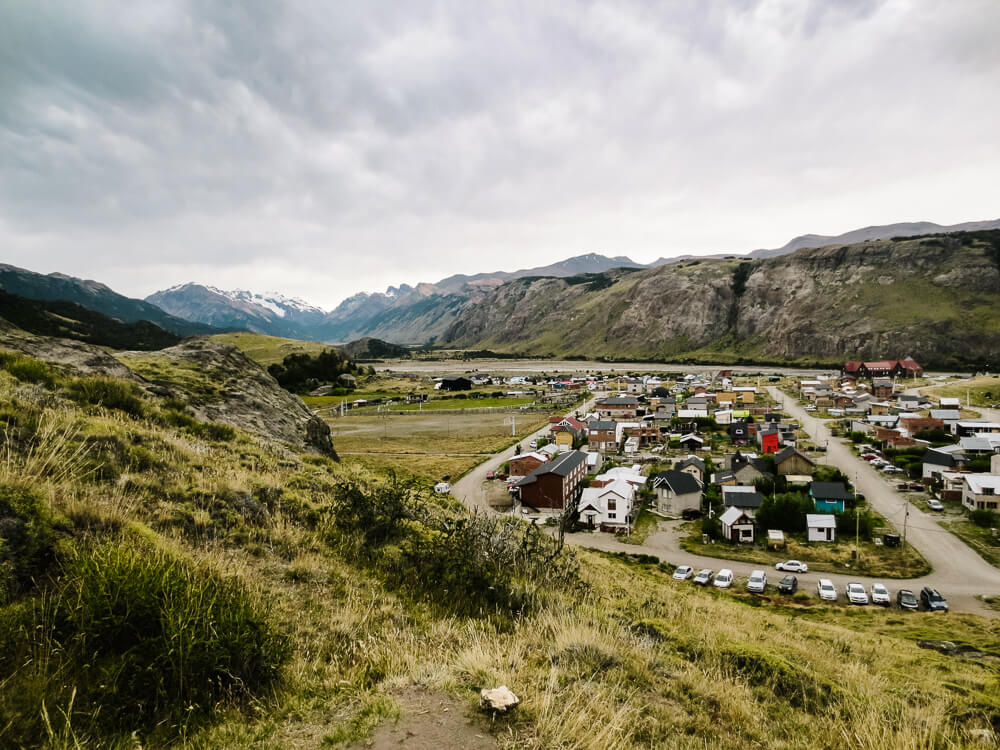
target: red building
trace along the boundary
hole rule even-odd
[[[775,454],[780,450],[781,446],[780,433],[776,432],[764,433],[760,434],[759,439],[762,453],[767,454]]]
[[[558,456],[553,460],[539,466],[515,485],[519,491],[522,504],[533,508],[560,510],[577,502],[581,491],[580,484],[586,473],[586,454],[580,451],[571,451]]]

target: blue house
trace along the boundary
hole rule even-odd
[[[814,482],[810,484],[809,492],[817,511],[827,513],[842,513],[845,509],[845,502],[852,499],[852,495],[842,482]]]

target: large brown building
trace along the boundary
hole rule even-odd
[[[581,491],[580,484],[586,473],[586,454],[580,451],[572,451],[558,456],[553,460],[539,466],[515,485],[519,491],[522,504],[533,508],[560,510],[577,502]]]

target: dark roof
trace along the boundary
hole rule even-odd
[[[589,423],[588,429],[591,431],[604,430],[604,431],[611,430],[615,430],[617,423],[612,420],[597,420]]]
[[[687,473],[675,470],[668,470],[659,473],[654,477],[653,486],[658,487],[665,484],[676,494],[684,494],[700,492],[701,488],[700,484],[694,477]]]
[[[779,464],[792,457],[792,456],[797,455],[814,465],[815,463],[810,457],[799,451],[795,447],[789,446],[780,451],[774,455],[775,464]]]
[[[946,467],[953,467],[955,464],[954,456],[949,453],[944,453],[929,448],[924,454],[922,459],[923,463]]]
[[[623,397],[614,397],[605,399],[596,403],[598,406],[605,405],[634,406],[638,404],[638,400],[632,396],[627,396]]]
[[[566,476],[575,468],[586,461],[586,453],[579,451],[570,451],[557,456],[555,459],[541,465],[532,471],[525,479],[551,473],[561,476]]]
[[[846,486],[841,482],[813,482],[810,486],[810,493],[814,499],[835,501],[840,500],[849,500],[853,497],[847,490]]]
[[[694,466],[703,472],[705,469],[705,464],[703,460],[695,456],[690,456],[682,460],[676,462],[673,467],[674,469],[679,470],[690,465]]]
[[[733,492],[727,493],[723,492],[724,503],[729,507],[748,508],[759,508],[765,498],[758,492],[749,493],[747,492]]]

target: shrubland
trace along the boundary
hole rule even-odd
[[[0,747],[344,747],[400,713],[396,695],[416,684],[475,705],[480,688],[508,684],[523,700],[510,716],[483,716],[483,728],[504,748],[787,747],[959,747],[969,742],[974,730],[1000,728],[996,659],[974,661],[916,648],[917,638],[949,638],[994,654],[1000,630],[993,621],[957,614],[942,617],[823,608],[792,600],[745,599],[671,583],[668,566],[564,549],[540,529],[515,520],[470,514],[453,501],[429,495],[403,473],[377,473],[320,455],[298,454],[238,429],[218,430],[196,419],[182,399],[157,397],[131,381],[94,381],[19,355],[0,355],[0,644]]]

